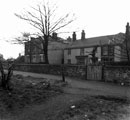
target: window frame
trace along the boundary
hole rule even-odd
[[[83,56],[84,54],[84,48],[80,48],[80,55]]]
[[[106,46],[102,46],[101,49],[101,56],[114,56],[114,46],[112,45],[104,45]],[[104,52],[104,47],[106,49]],[[105,52],[105,54],[103,53]]]
[[[70,64],[71,64],[71,59],[68,59],[67,63]]]
[[[102,46],[101,49],[101,55],[104,56],[108,56],[108,46]],[[105,47],[106,50],[104,50]],[[105,54],[103,53],[106,52]]]
[[[109,56],[113,56],[114,54],[114,46],[110,45],[108,47],[108,54]]]

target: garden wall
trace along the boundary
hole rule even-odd
[[[61,75],[62,67],[61,65],[53,65],[37,64],[16,64],[14,69],[20,71],[30,72],[39,73],[51,74],[56,75]],[[64,73],[66,76],[79,78],[84,79],[85,79],[86,75],[86,68],[83,64],[83,66],[79,65],[64,65]]]
[[[124,83],[128,85],[130,85],[130,66],[113,66],[107,65],[109,66],[103,66],[103,70],[102,72],[103,78],[102,76],[103,80],[103,81],[107,82]],[[37,64],[19,64],[15,65],[15,70],[28,72],[41,73],[57,75],[61,75],[62,70],[62,66],[60,65],[53,65]],[[77,78],[86,79],[87,73],[87,67],[83,65],[64,65],[64,72],[65,76],[73,77]],[[92,74],[94,74],[93,72]]]
[[[104,79],[107,83],[108,80],[108,82],[123,83],[129,85],[130,85],[130,66],[105,66],[104,69]]]

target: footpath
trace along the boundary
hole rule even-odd
[[[121,97],[126,97],[130,99],[130,86],[124,86],[118,85],[111,83],[97,81],[83,80],[74,78],[66,77],[65,76],[65,80],[69,83],[69,86],[64,88],[64,90],[66,93],[75,94],[83,94],[100,95],[109,95]],[[62,80],[62,76],[46,74],[33,73],[29,72],[15,71],[13,71],[14,75],[19,74],[25,76],[31,76],[37,78],[45,78],[51,80]]]

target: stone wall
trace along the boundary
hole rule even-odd
[[[104,66],[103,69],[102,74],[103,72],[103,80],[106,82],[113,82],[118,83],[122,84],[121,83],[125,84],[130,85],[130,65],[129,67],[127,66],[112,66],[108,65],[110,66]],[[60,65],[53,65],[37,64],[18,64],[16,65],[15,66],[15,70],[23,71],[28,72],[41,73],[57,75],[61,75],[62,70],[62,66]],[[65,76],[67,76],[71,77],[80,78],[85,80],[87,75],[86,76],[87,72],[87,67],[83,65],[64,65],[64,72]],[[94,74],[93,72],[92,74]]]
[[[105,66],[104,69],[104,80],[107,82],[112,82],[119,83],[122,84],[120,83],[130,85],[130,66]]]
[[[51,74],[56,75],[61,75],[62,70],[62,66],[60,65],[53,65],[37,64],[16,64],[14,69],[20,71],[30,72],[39,73]],[[64,72],[66,76],[78,78],[85,79],[86,75],[86,68],[83,64],[83,66],[79,65],[64,65]]]

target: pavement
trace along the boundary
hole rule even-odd
[[[65,76],[65,80],[69,83],[69,86],[64,88],[65,92],[75,94],[87,94],[96,95],[94,94],[99,95],[109,95],[121,97],[125,97],[130,99],[130,86],[125,86],[117,85],[113,83],[109,83],[105,82],[97,81],[83,80],[74,78],[66,77]],[[37,78],[45,78],[51,80],[62,80],[62,76],[46,74],[33,73],[29,72],[15,71],[13,71],[13,73],[14,75],[19,74],[25,76],[31,76]]]

